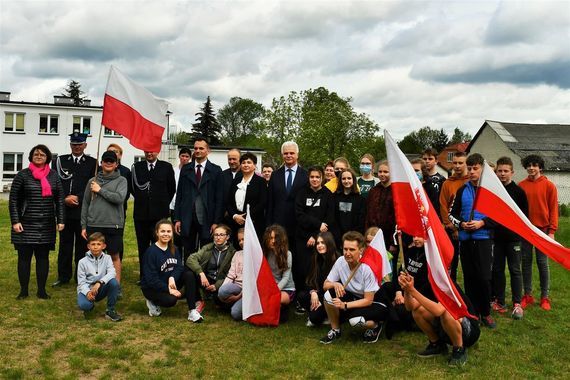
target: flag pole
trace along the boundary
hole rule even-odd
[[[96,182],[97,175],[99,166],[99,157],[100,151],[101,137],[103,130],[103,124],[101,123],[99,132],[98,139],[96,155],[96,162],[94,176],[94,180],[92,181]],[[95,199],[95,195],[92,191],[91,197],[92,196],[91,200]]]

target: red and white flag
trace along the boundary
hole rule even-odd
[[[131,144],[135,147],[145,151],[160,152],[162,143],[162,136],[168,121],[167,117],[168,105],[165,100],[157,98],[149,91],[136,83],[111,65],[104,100],[102,123],[105,127],[114,131],[128,138]]]
[[[453,246],[438,217],[437,212],[430,203],[421,183],[409,161],[385,129],[384,135],[390,171],[390,175],[397,225],[404,232],[412,236],[423,237],[425,241],[424,246],[428,268],[428,277],[433,291],[438,300],[455,319],[467,316],[472,317],[469,313],[466,305],[449,276],[448,270],[454,253]]]
[[[516,233],[545,254],[566,268],[570,270],[570,249],[563,246],[551,238],[531,223],[507,192],[504,186],[487,163],[485,163],[481,176],[480,182],[475,199],[474,208],[481,212],[505,227]]]
[[[248,205],[245,225],[244,238],[243,286],[242,291],[242,318],[255,325],[266,326],[278,326],[280,315],[280,308],[281,294],[268,263],[263,254],[250,214]]]
[[[383,278],[391,273],[392,273],[390,262],[388,258],[388,253],[386,249],[385,242],[382,230],[380,228],[367,248],[366,248],[360,261],[367,264],[371,268],[377,279],[379,285],[381,285]]]

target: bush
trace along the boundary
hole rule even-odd
[[[569,217],[570,215],[570,204],[561,204],[560,206],[560,210],[559,215],[562,217]]]

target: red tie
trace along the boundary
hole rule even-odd
[[[197,166],[196,175],[196,180],[198,185],[200,184],[201,180],[201,175],[202,177],[201,170],[202,165],[198,164]]]

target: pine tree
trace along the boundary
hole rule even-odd
[[[82,96],[84,95],[84,93],[81,89],[81,84],[78,82],[74,80],[70,80],[68,84],[64,89],[64,93],[61,94],[64,96],[70,97],[74,99],[74,105],[75,105],[79,106],[84,104],[84,100],[86,99],[86,96]]]
[[[200,137],[204,138],[210,145],[221,145],[220,137],[221,127],[216,118],[211,103],[209,95],[200,112],[194,114],[197,116],[196,120],[197,122],[192,125],[192,134],[193,138]]]

